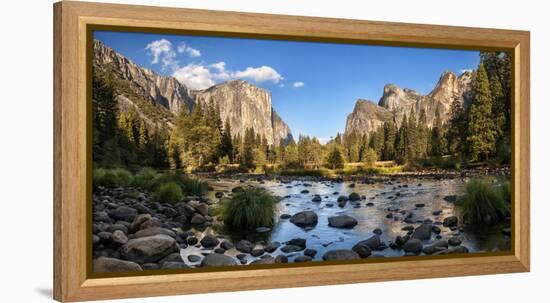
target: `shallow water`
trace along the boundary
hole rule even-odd
[[[262,184],[255,181],[240,182],[235,180],[209,180],[216,191],[230,191],[232,187],[251,185],[263,187],[275,195],[287,198],[278,203],[277,221],[271,232],[262,234],[254,233],[241,234],[221,231],[210,228],[197,234],[199,239],[206,234],[224,235],[234,243],[244,238],[256,242],[262,240],[266,243],[277,241],[283,243],[294,238],[303,238],[307,240],[307,248],[318,250],[314,260],[321,260],[326,251],[336,249],[351,249],[353,245],[374,235],[373,230],[377,228],[382,229],[381,240],[388,245],[399,235],[406,235],[402,228],[408,225],[418,226],[423,220],[430,219],[434,222],[442,222],[445,217],[455,215],[460,218],[457,207],[452,203],[445,201],[443,197],[451,195],[460,195],[464,189],[465,182],[459,178],[447,180],[420,180],[410,179],[406,181],[369,184],[356,183],[353,189],[350,182],[339,183],[326,181],[295,181],[288,183],[282,183],[278,181],[266,181]],[[470,227],[454,231],[440,225],[442,239],[448,239],[454,234],[462,238],[462,245],[467,247],[470,252],[491,251],[502,245],[504,238],[501,231],[505,224],[482,228]],[[313,228],[308,230],[296,226],[287,219],[279,219],[280,214],[294,214],[304,210],[312,210],[318,214],[318,224]],[[339,229],[328,226],[328,217],[344,213],[355,218],[359,222],[353,229]],[[349,196],[353,191],[366,198],[357,202],[349,202],[342,208],[338,207],[337,198],[341,195]],[[373,251],[373,256],[395,257],[404,255],[404,251],[388,248],[381,251]],[[182,255],[187,263],[187,256],[191,254],[200,255],[211,251],[192,247],[182,250]],[[405,216],[412,212],[412,220],[417,223],[409,224],[404,222]],[[315,194],[322,196],[322,202],[311,202]],[[225,253],[235,256],[238,252],[234,248]],[[302,252],[287,255],[290,261]],[[427,244],[435,240],[436,235],[432,232],[432,239],[423,242]],[[270,254],[274,256],[282,253],[279,249]],[[385,216],[392,211],[394,217],[389,219]],[[304,188],[310,192],[305,194],[300,193]],[[441,215],[432,215],[436,211],[441,211]],[[250,262],[257,258],[250,257],[246,258]],[[416,207],[421,203],[426,205],[423,207]],[[356,203],[360,207],[353,207]],[[372,207],[366,204],[373,203]]]

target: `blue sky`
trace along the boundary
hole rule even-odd
[[[344,130],[346,117],[352,110],[357,99],[362,98],[378,102],[385,84],[391,83],[426,94],[432,89],[443,72],[450,71],[459,74],[464,70],[475,69],[479,61],[479,52],[470,51],[341,44],[191,36],[96,31],[94,37],[141,66],[149,68],[162,75],[173,76],[191,88],[202,89],[213,84],[236,78],[244,79],[271,92],[273,107],[289,125],[295,137],[301,133],[318,137],[323,141]]]

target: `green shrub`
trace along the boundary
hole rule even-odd
[[[181,173],[177,172],[178,173],[169,173],[159,174],[150,184],[148,188],[151,191],[156,191],[162,185],[170,182],[178,184],[186,195],[195,195],[200,196],[210,189],[209,188],[208,183],[200,180],[196,178],[187,176]]]
[[[119,168],[111,169],[107,169],[99,168],[93,170],[93,185],[96,186],[112,187],[127,186],[131,185],[133,181],[133,177],[132,173],[125,169]]]
[[[232,197],[224,200],[222,207],[222,214],[224,222],[228,227],[242,229],[254,229],[258,227],[273,227],[276,208],[276,198],[264,190],[259,188],[248,188],[241,192],[234,193]]]
[[[509,207],[503,198],[502,189],[493,186],[489,181],[476,179],[469,181],[466,187],[466,193],[459,201],[464,219],[466,222],[476,224],[495,224],[502,220],[509,212]]]
[[[116,177],[118,184],[117,186],[130,186],[133,182],[133,174],[129,171],[125,169],[121,168],[116,168],[112,170],[114,171],[113,172],[116,176]]]
[[[500,187],[500,192],[503,199],[503,200],[509,204],[511,203],[512,195],[510,184],[510,182],[504,182]]]
[[[181,189],[179,185],[173,182],[170,182],[163,184],[156,190],[154,194],[154,198],[159,201],[165,203],[176,203],[182,200],[183,196],[182,190]]]
[[[134,180],[134,185],[141,188],[145,189],[150,188],[154,180],[158,177],[158,173],[154,169],[150,168],[142,168],[141,170],[136,173]]]

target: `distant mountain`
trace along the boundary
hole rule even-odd
[[[218,104],[222,121],[229,120],[234,134],[244,135],[245,129],[253,127],[256,133],[265,136],[269,144],[277,144],[281,141],[286,142],[292,139],[292,133],[288,126],[272,107],[271,95],[268,91],[241,80],[233,80],[213,86],[205,90],[195,91],[190,89],[173,77],[160,76],[151,70],[139,66],[124,56],[116,52],[99,41],[94,39],[93,48],[94,52],[93,63],[93,68],[111,75],[116,84],[118,94],[117,99],[121,111],[134,107],[147,124],[164,123],[170,127],[174,116],[182,110],[191,111],[198,102],[205,104],[214,102]]]
[[[451,72],[444,72],[438,82],[431,92],[427,95],[422,95],[415,91],[407,88],[403,89],[393,84],[389,84],[385,85],[382,96],[377,105],[372,101],[361,99],[357,100],[353,112],[347,116],[345,134],[355,133],[361,135],[370,133],[387,121],[393,121],[399,126],[404,114],[409,115],[413,107],[417,116],[418,117],[423,108],[426,111],[427,123],[430,128],[433,124],[438,110],[442,120],[447,121],[451,105],[456,96],[465,108],[471,103],[472,97],[472,72],[464,72],[462,75],[458,76]]]

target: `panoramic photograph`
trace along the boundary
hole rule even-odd
[[[234,38],[109,31],[94,31],[91,45],[92,159],[92,252],[93,273],[128,272],[256,265],[317,262],[357,262],[381,259],[452,257],[510,252],[512,248],[511,229],[511,111],[512,59],[509,53],[443,49]]]

